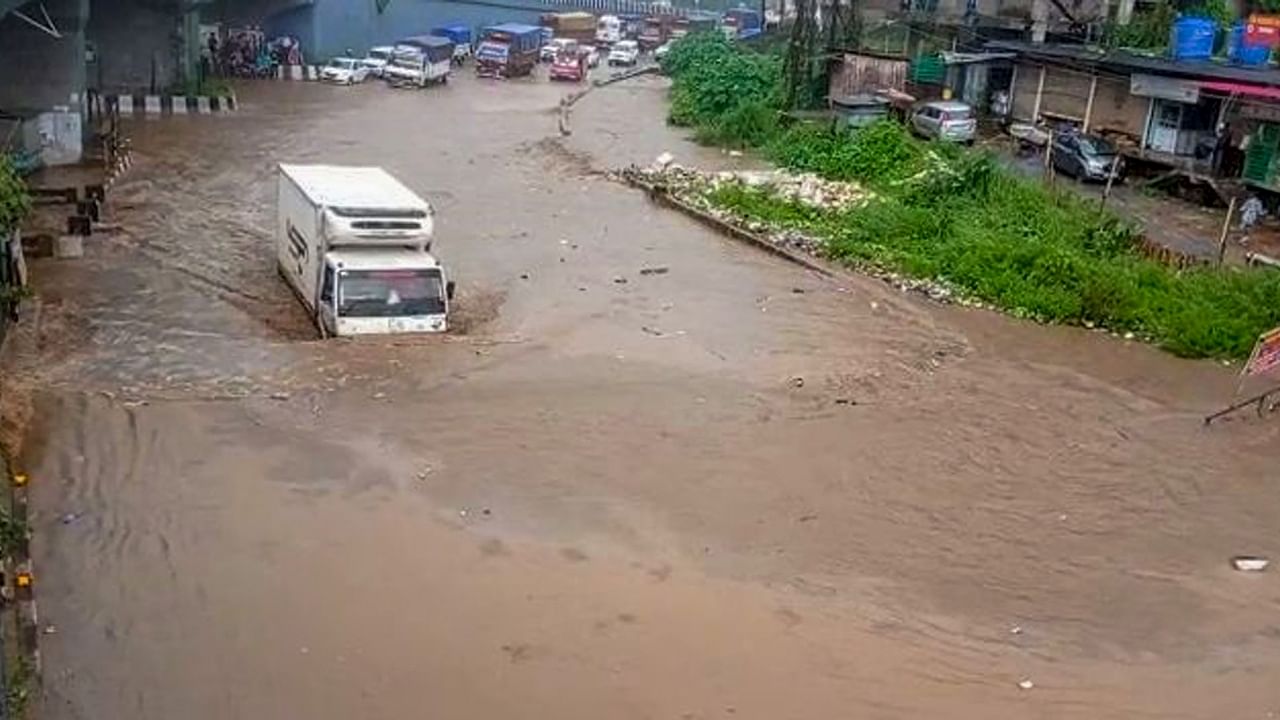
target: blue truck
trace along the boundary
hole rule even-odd
[[[454,64],[461,64],[472,55],[472,32],[470,26],[462,23],[451,23],[431,29],[431,35],[447,38],[454,43]]]
[[[747,40],[760,36],[763,31],[763,17],[758,10],[742,7],[725,11],[721,24],[721,30],[730,40]]]
[[[476,54],[476,73],[482,77],[508,78],[529,75],[537,64],[542,40],[542,29],[535,26],[511,23],[485,27]]]

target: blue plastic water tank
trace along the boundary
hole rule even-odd
[[[1199,17],[1181,17],[1172,24],[1170,49],[1172,60],[1205,60],[1211,58],[1216,34],[1216,23],[1210,19]]]
[[[1249,44],[1245,42],[1245,23],[1238,23],[1233,26],[1230,36],[1228,54],[1229,60],[1234,63],[1246,66],[1259,66],[1267,64],[1271,53],[1270,48],[1264,44]]]

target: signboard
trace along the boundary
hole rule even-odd
[[[1241,117],[1249,119],[1258,120],[1276,123],[1280,123],[1280,105],[1274,105],[1249,102],[1239,104],[1239,110]]]
[[[1263,334],[1258,340],[1250,358],[1244,369],[1244,375],[1255,376],[1263,374],[1280,367],[1280,327]]]
[[[1251,46],[1263,45],[1274,48],[1280,45],[1280,16],[1275,15],[1251,14],[1245,24],[1244,43]]]
[[[1198,82],[1154,75],[1138,74],[1131,75],[1131,94],[1137,96],[1156,98],[1185,103],[1197,103],[1199,99],[1200,87]]]

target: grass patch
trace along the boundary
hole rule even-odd
[[[741,217],[782,229],[800,230],[825,241],[827,256],[851,265],[870,265],[919,278],[939,281],[1014,315],[1049,322],[1093,326],[1138,334],[1183,357],[1246,358],[1259,334],[1280,324],[1280,272],[1266,269],[1214,268],[1174,269],[1139,253],[1137,229],[1076,195],[1019,177],[1000,167],[988,153],[917,140],[896,122],[884,121],[850,134],[802,124],[784,128],[779,122],[781,62],[713,35],[689,36],[674,45],[663,66],[673,78],[671,122],[693,127],[699,142],[754,149],[781,166],[835,180],[857,181],[875,192],[866,204],[843,210],[818,210],[771,194],[764,189],[725,185],[708,193],[708,201]]]

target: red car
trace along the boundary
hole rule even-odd
[[[587,78],[587,52],[571,51],[573,52],[561,52],[557,54],[550,68],[550,79],[555,80],[564,80],[576,82],[581,82]]]

